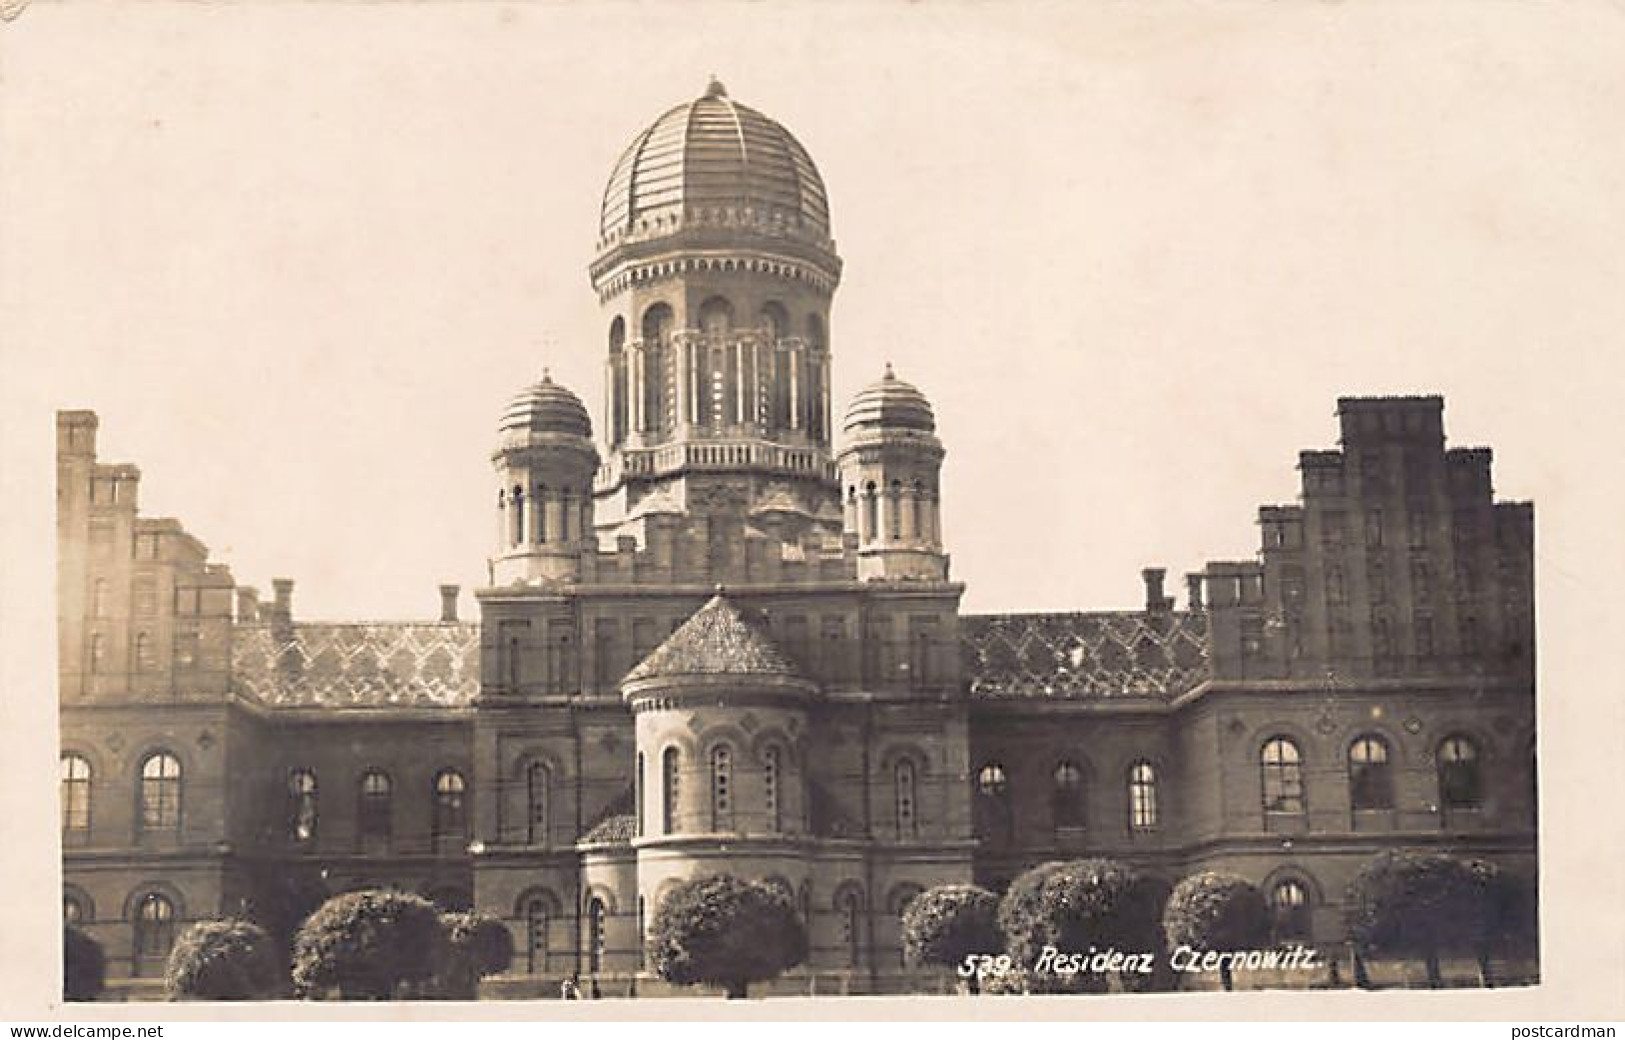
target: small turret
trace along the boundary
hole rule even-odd
[[[888,364],[883,378],[860,392],[848,407],[843,426],[843,443],[838,458],[846,533],[858,537],[859,577],[866,580],[946,580],[949,564],[942,548],[939,483],[944,450],[936,435],[931,404],[918,389],[898,378]]]
[[[500,424],[501,443],[492,457],[498,480],[497,497],[498,528],[496,552],[492,560],[492,578],[495,585],[573,582],[578,579],[582,549],[593,537],[592,480],[600,459],[593,444],[591,421],[579,398],[544,374],[542,380],[514,397]]]

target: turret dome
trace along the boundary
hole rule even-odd
[[[502,417],[499,429],[505,437],[515,434],[534,433],[568,434],[590,439],[592,435],[591,421],[585,406],[573,392],[551,380],[545,371],[541,381],[523,390],[513,398]]]
[[[846,412],[843,428],[849,434],[862,430],[891,429],[915,431],[928,434],[935,431],[934,414],[929,401],[916,387],[898,378],[888,363],[883,378],[860,391],[852,400]]]

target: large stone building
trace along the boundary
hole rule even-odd
[[[1536,863],[1531,507],[1494,501],[1487,448],[1446,448],[1439,397],[1340,400],[1340,449],[1302,452],[1299,503],[1260,509],[1261,553],[1189,574],[1183,610],[1147,568],[1143,611],[964,616],[944,545],[939,473],[945,455],[927,397],[888,370],[836,416],[830,396],[830,306],[842,273],[819,172],[790,132],[714,85],[640,132],[610,175],[591,278],[605,315],[601,444],[582,401],[544,375],[502,415],[493,454],[492,537],[478,623],[457,618],[458,588],[443,586],[439,620],[394,624],[302,623],[285,579],[263,603],[175,521],[140,516],[136,468],[98,462],[95,414],[58,415],[64,910],[106,945],[111,975],[139,994],[186,921],[246,911],[284,924],[326,893],[386,883],[497,914],[511,924],[518,955],[494,993],[551,994],[574,971],[623,993],[640,970],[640,934],[662,890],[676,879],[723,870],[771,880],[791,891],[810,926],[812,957],[788,986],[858,993],[900,987],[899,911],[922,888],[953,880],[1000,886],[1025,867],[1056,857],[1119,856],[1169,880],[1206,866],[1235,870],[1258,883],[1276,908],[1281,935],[1339,944],[1341,893],[1358,864],[1385,846],[1440,847],[1487,856],[1530,876]]]

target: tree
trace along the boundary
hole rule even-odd
[[[946,885],[935,887],[919,895],[906,907],[902,920],[903,952],[908,964],[956,968],[970,955],[996,955],[1005,945],[997,921],[999,899],[993,893],[974,885]],[[974,973],[970,978],[971,993],[978,992],[978,978]]]
[[[807,951],[807,934],[789,897],[775,887],[726,875],[718,875],[678,884],[660,901],[649,929],[646,952],[649,962],[660,978],[676,985],[710,985],[724,988],[729,999],[745,997],[749,983],[769,980],[804,961]]]
[[[1196,951],[1228,952],[1255,949],[1267,942],[1269,931],[1268,913],[1264,899],[1255,886],[1237,876],[1215,872],[1203,872],[1186,877],[1175,886],[1163,912],[1162,925],[1168,947],[1187,946]],[[1228,959],[1220,959],[1220,976],[1223,990],[1233,990],[1233,973]]]
[[[166,971],[166,989],[171,1000],[196,999],[220,1001],[262,999],[279,995],[284,987],[283,961],[274,939],[258,925],[239,919],[199,921],[180,936],[171,952]]]
[[[1465,864],[1477,887],[1479,903],[1475,952],[1482,987],[1493,987],[1492,958],[1496,953],[1525,948],[1538,942],[1538,928],[1534,887],[1487,859],[1469,859]]]
[[[70,1001],[92,1001],[102,992],[105,980],[105,955],[99,943],[77,927],[65,924],[63,938],[63,987],[64,999]]]
[[[454,912],[441,915],[441,920],[447,939],[443,953],[443,961],[437,973],[434,989],[437,995],[447,999],[471,1000],[477,998],[479,980],[489,975],[506,971],[511,964],[514,950],[512,937],[506,925],[492,915],[473,912]]]
[[[245,916],[269,932],[285,959],[290,955],[297,932],[304,921],[330,898],[331,894],[327,886],[314,870],[295,865],[282,864],[277,869],[265,871],[257,877]]]
[[[1148,955],[1154,964],[1162,964],[1159,921],[1161,906],[1159,886],[1127,865],[1107,858],[1045,863],[1014,879],[999,906],[998,924],[1005,937],[1007,951],[1017,966],[1027,969],[1036,989],[1074,992],[1101,991],[1107,978],[1093,970],[1059,975],[1041,969],[1046,946],[1067,954],[1114,948],[1122,953]]]
[[[298,994],[317,998],[335,989],[342,1000],[383,1000],[421,995],[443,963],[446,934],[434,905],[419,896],[397,891],[367,890],[339,895],[327,901],[301,926],[294,944],[293,983]]]
[[[1425,963],[1429,988],[1441,986],[1440,955],[1455,950],[1475,950],[1479,944],[1483,906],[1482,887],[1471,869],[1461,861],[1441,853],[1388,850],[1372,859],[1351,882],[1348,893],[1347,920],[1350,936],[1359,952],[1400,956],[1419,956]]]

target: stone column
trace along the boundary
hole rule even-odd
[[[546,533],[549,538],[562,543],[568,541],[568,534],[564,527],[564,514],[561,494],[556,492],[547,496],[545,503],[545,517]]]
[[[792,345],[786,353],[789,381],[789,408],[788,425],[792,430],[801,428],[801,397],[803,390],[801,383],[801,351],[798,346]]]
[[[691,422],[690,410],[691,406],[691,357],[692,345],[685,338],[679,339],[674,337],[673,348],[675,352],[674,373],[674,388],[676,419],[676,426],[681,427]]]

